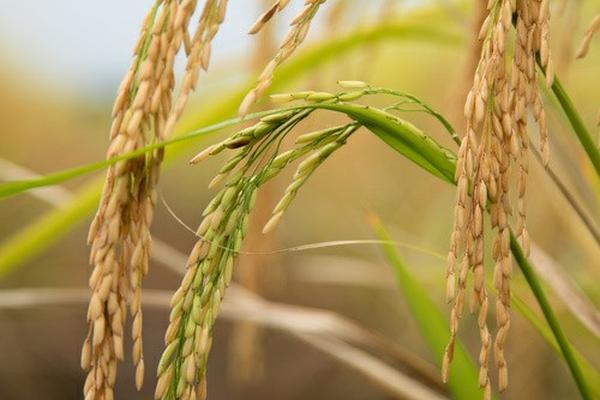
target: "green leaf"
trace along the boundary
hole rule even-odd
[[[511,302],[514,307],[531,325],[545,340],[549,345],[558,355],[562,356],[561,349],[553,335],[552,331],[547,328],[543,321],[539,319],[523,300],[513,293],[511,296]],[[573,349],[574,356],[581,367],[586,378],[595,394],[596,398],[600,398],[600,374],[587,360],[584,356],[575,349]]]
[[[441,366],[444,350],[450,336],[450,332],[447,320],[436,305],[429,297],[425,289],[412,276],[402,260],[398,251],[391,242],[391,238],[385,227],[378,217],[372,216],[370,221],[376,236],[379,240],[386,242],[382,247],[388,262],[394,271],[399,288],[405,299],[422,335],[431,351],[437,365]],[[457,341],[455,349],[454,359],[450,368],[448,385],[454,399],[476,399],[482,396],[478,381],[478,371],[474,362],[461,343]]]
[[[345,103],[343,104],[317,103],[306,106],[331,110],[343,113],[365,126],[391,147],[432,174],[449,183],[454,183],[454,175],[456,159],[454,154],[440,145],[434,140],[412,124],[393,115],[378,109],[366,106]]]
[[[110,159],[56,172],[42,177],[25,180],[15,181],[0,184],[0,199],[10,197],[31,189],[58,184],[71,179],[93,172],[103,169],[118,162],[139,157],[146,153],[163,147],[167,147],[178,143],[201,137],[233,125],[239,124],[242,120],[240,117],[229,119],[185,134],[177,136],[172,139],[161,142],[157,142]],[[279,110],[267,111],[248,115],[247,118],[256,118],[273,113]]]
[[[525,256],[515,236],[511,230],[510,239],[510,243],[511,251],[531,289],[540,307],[567,364],[583,399],[593,399],[592,394],[588,383],[584,376],[578,360],[570,343],[563,332],[560,324],[543,290],[542,286],[528,260]]]

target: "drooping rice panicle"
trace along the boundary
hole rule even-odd
[[[95,266],[90,281],[92,295],[88,312],[89,330],[82,351],[82,367],[89,372],[83,389],[86,400],[113,398],[113,388],[116,377],[117,360],[123,359],[123,331],[128,306],[132,317],[133,360],[136,368],[135,380],[138,390],[143,385],[144,366],[142,338],[141,281],[147,273],[151,243],[150,228],[156,200],[156,186],[163,151],[157,150],[136,159],[120,162],[109,168],[98,211],[91,225],[88,240],[91,246],[90,262]],[[173,68],[176,56],[185,40],[189,23],[196,6],[196,0],[157,0],[143,23],[142,31],[134,52],[134,60],[119,89],[113,110],[113,120],[107,157],[111,158],[142,147],[154,141],[164,139],[170,132],[168,124],[174,125],[185,103],[180,97],[174,112],[171,101],[175,83]],[[192,86],[188,82],[197,76],[197,69],[188,68],[181,95],[186,99]],[[193,47],[196,42],[192,41],[189,65],[195,65]],[[211,40],[216,30],[214,24],[208,24],[211,35],[203,41]],[[222,21],[224,6],[215,20]],[[216,7],[209,0],[206,6]]]
[[[283,139],[294,127],[311,113],[311,109],[294,109],[265,116],[259,122],[204,150],[191,160],[196,163],[227,150],[236,151],[219,171],[210,186],[224,185],[202,213],[204,218],[197,231],[200,238],[189,257],[185,276],[171,303],[170,323],[165,334],[165,350],[158,367],[158,381],[155,393],[155,399],[203,399],[206,395],[206,363],[212,340],[212,330],[223,295],[231,279],[234,262],[247,231],[250,212],[254,205],[258,188],[275,176],[290,163],[311,153],[299,166],[293,181],[275,210],[275,217],[266,224],[268,229],[272,229],[306,179],[325,159],[342,146],[358,127],[357,122],[300,136],[294,148],[283,152],[279,151]],[[309,99],[314,91],[293,96]],[[335,101],[336,96],[321,94],[317,98],[325,98]]]
[[[510,324],[510,279],[512,272],[512,262],[510,258],[508,217],[512,215],[511,194],[511,164],[514,159],[518,170],[516,181],[517,213],[516,233],[527,255],[529,250],[529,240],[525,222],[525,198],[528,167],[528,114],[530,110],[539,127],[540,147],[544,162],[548,163],[549,149],[544,109],[537,88],[536,56],[546,73],[546,82],[549,87],[553,80],[553,68],[549,45],[549,9],[547,0],[531,0],[516,2],[505,0],[488,1],[488,14],[481,28],[480,37],[483,41],[481,55],[464,109],[467,122],[466,135],[462,138],[456,172],[458,191],[455,212],[455,220],[448,259],[447,299],[454,303],[451,313],[451,336],[445,353],[442,370],[443,379],[447,379],[459,322],[463,312],[468,270],[473,272],[473,290],[471,298],[471,311],[479,306],[478,322],[481,340],[480,365],[480,384],[484,391],[484,398],[489,399],[491,395],[488,363],[492,340],[487,325],[488,297],[484,282],[484,211],[489,203],[490,223],[494,233],[492,256],[495,263],[493,279],[497,292],[496,307],[497,332],[494,342],[494,354],[499,376],[499,389],[504,390],[508,383],[507,367],[504,352],[504,346]],[[511,40],[513,18],[515,22],[514,37],[515,42],[511,68],[507,69],[507,41]]]
[[[82,368],[89,370],[84,389],[84,395],[87,400],[113,398],[113,387],[116,377],[117,359],[123,359],[123,327],[126,317],[128,301],[134,316],[134,325],[132,335],[134,339],[134,361],[136,365],[136,383],[141,386],[144,370],[141,348],[141,318],[139,285],[147,267],[147,256],[150,244],[148,232],[153,200],[153,185],[156,174],[155,165],[160,162],[161,154],[158,152],[137,160],[119,162],[109,169],[99,208],[91,226],[88,240],[92,247],[90,261],[95,267],[89,282],[93,292],[88,311],[89,331],[82,350]],[[151,115],[144,115],[144,105],[148,100],[155,66],[158,57],[160,42],[154,32],[167,25],[169,3],[157,2],[145,22],[135,53],[135,61],[120,87],[113,113],[113,123],[108,158],[143,146],[146,142],[146,135],[150,133]]]
[[[309,30],[311,22],[320,7],[327,0],[305,0],[305,6],[301,12],[295,16],[291,23],[291,27],[281,44],[278,51],[272,60],[267,64],[257,81],[257,85],[246,96],[242,102],[239,109],[239,114],[243,116],[247,114],[250,108],[260,97],[270,85],[275,68],[286,60],[298,47],[304,40]],[[276,12],[281,10],[289,1],[276,1],[257,21],[251,28],[249,33],[253,34],[259,32],[262,27],[269,21]]]
[[[190,41],[190,49],[187,62],[186,69],[181,88],[175,103],[168,116],[164,130],[164,135],[168,136],[181,116],[191,93],[196,87],[200,69],[206,70],[208,69],[211,53],[211,43],[225,17],[228,0],[207,0],[202,11],[196,30]]]

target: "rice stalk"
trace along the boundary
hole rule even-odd
[[[209,184],[209,188],[225,185],[209,203],[202,214],[204,218],[196,233],[201,238],[194,247],[187,262],[187,270],[180,287],[172,298],[170,320],[165,336],[165,349],[158,366],[158,380],[155,393],[155,399],[201,399],[206,397],[206,364],[212,341],[212,329],[225,291],[231,280],[234,260],[240,252],[240,246],[247,233],[249,215],[254,205],[258,188],[295,160],[305,157],[297,167],[290,184],[263,229],[265,233],[274,229],[295,197],[298,191],[325,160],[345,144],[348,139],[366,121],[360,121],[351,111],[348,115],[357,120],[350,123],[297,136],[295,148],[280,152],[281,142],[295,126],[319,108],[351,107],[344,101],[354,100],[363,96],[382,93],[411,100],[425,109],[427,106],[408,95],[387,89],[373,88],[360,81],[341,81],[340,85],[353,91],[334,94],[323,92],[306,91],[271,96],[273,101],[285,101],[303,100],[304,104],[289,107],[262,117],[257,123],[234,134],[221,142],[209,146],[190,160],[192,164],[200,163],[208,158],[230,150],[234,152]],[[403,121],[399,126],[416,136],[409,141],[422,147],[430,145],[434,142]],[[366,112],[374,113],[381,121],[398,120],[394,115],[376,109],[354,106],[354,112],[359,116]],[[434,169],[440,160],[436,156],[429,161]],[[368,126],[377,126],[377,118],[372,118]],[[441,159],[447,160],[444,152]]]
[[[305,92],[292,95],[286,95],[281,97],[287,99],[302,98],[312,100],[321,101],[310,106],[314,108],[326,108],[343,111],[357,120],[361,119],[361,123],[368,126],[375,131],[375,128],[393,125],[403,126],[393,116],[380,110],[370,110],[364,107],[359,107],[346,104],[333,104],[327,103],[327,100],[342,99],[341,95],[337,96],[326,93]],[[243,147],[252,141],[242,135],[229,139],[223,143],[224,147],[234,148]],[[431,163],[431,167],[437,167],[444,159],[453,166],[452,160],[443,154],[439,157],[430,157],[430,155],[422,156]],[[279,114],[271,115],[262,121],[267,124],[281,122],[278,118],[283,118],[283,114]],[[285,111],[287,117],[299,116],[291,109]],[[358,94],[350,93],[346,93],[344,99],[352,98]],[[360,83],[352,82],[344,85],[363,87]],[[416,135],[422,142],[423,136]],[[210,148],[211,152],[215,151],[215,148]],[[253,139],[256,132],[253,132]],[[301,106],[298,110],[303,110]],[[445,168],[440,168],[439,172]],[[560,347],[564,346],[564,342]],[[430,149],[437,149],[433,147]]]
[[[342,81],[342,86],[358,90],[336,94],[307,91],[272,96],[272,100],[286,102],[301,99],[309,103],[282,109],[277,113],[263,117],[258,124],[240,131],[224,141],[211,146],[192,159],[193,164],[229,149],[238,149],[219,172],[212,185],[225,181],[231,175],[230,181],[207,207],[204,213],[205,217],[197,233],[204,239],[199,241],[188,262],[188,275],[174,299],[174,314],[166,339],[167,349],[163,358],[163,366],[159,368],[159,380],[170,381],[161,385],[159,390],[167,390],[167,386],[173,389],[172,396],[186,395],[185,389],[191,394],[194,386],[204,381],[204,371],[209,340],[200,338],[202,359],[194,361],[192,369],[200,370],[200,380],[185,381],[181,372],[182,364],[188,366],[189,358],[184,360],[178,351],[189,357],[189,347],[193,346],[194,339],[186,339],[186,335],[197,336],[198,329],[210,336],[215,310],[214,305],[219,303],[228,279],[219,277],[232,266],[232,260],[239,252],[239,244],[244,235],[244,223],[251,207],[243,203],[245,198],[251,197],[258,186],[253,180],[262,175],[258,182],[273,176],[290,161],[309,152],[305,144],[324,139],[332,140],[331,133],[335,132],[342,137],[351,129],[361,125],[367,127],[407,157],[439,177],[451,183],[456,170],[456,159],[415,127],[383,110],[347,103],[368,94],[388,91],[393,96],[403,96],[387,89],[371,88],[362,82],[352,81]],[[356,121],[352,124],[309,133],[296,138],[299,147],[274,155],[255,169],[260,175],[246,176],[247,170],[241,169],[242,160],[252,160],[245,165],[253,165],[260,157],[261,150],[260,141],[267,138],[271,135],[278,136],[277,132],[280,127],[292,127],[316,108],[342,112]],[[299,166],[280,203],[275,208],[272,217],[263,229],[267,232],[276,226],[295,195],[295,191],[302,186],[306,179],[330,153],[339,147],[340,143],[324,142],[321,149],[305,159]],[[558,339],[574,377],[585,397],[585,382],[568,343],[554,319],[550,326]],[[198,286],[200,294],[190,294],[189,282],[196,281],[198,269],[210,272],[215,269],[215,255],[219,262],[217,278],[209,278]],[[202,321],[191,323],[185,307],[192,307],[197,296],[205,297],[207,304],[201,303]],[[544,296],[534,275],[529,274],[530,285],[538,285],[535,289],[536,297],[548,315],[554,316]],[[473,188],[478,197],[477,205],[483,210],[487,208],[487,194]],[[522,251],[515,238],[511,238],[511,252]],[[489,383],[486,370],[481,367],[479,379],[480,385],[483,378]],[[250,182],[251,194],[245,194],[244,177]],[[491,387],[484,387],[484,396],[491,396]],[[516,254],[518,263],[523,269],[524,258]],[[252,153],[255,145],[260,154]],[[498,352],[498,347],[496,338],[494,351]],[[231,232],[235,232],[235,238],[231,239]],[[198,395],[205,395],[201,388]],[[448,357],[447,349],[444,358]]]

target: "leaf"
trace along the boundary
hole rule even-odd
[[[365,126],[391,147],[415,163],[446,182],[454,184],[454,175],[456,160],[455,155],[432,139],[411,123],[401,119],[394,115],[372,107],[346,103],[342,104],[318,103],[306,106],[331,110],[343,113]]]
[[[18,194],[30,189],[53,185],[103,169],[118,162],[139,157],[148,152],[164,147],[170,146],[174,144],[201,137],[241,122],[242,118],[232,118],[185,134],[163,142],[152,143],[146,146],[110,159],[56,172],[42,177],[31,179],[15,181],[0,184],[0,199],[10,197]],[[274,112],[272,111],[267,111],[246,116],[249,118],[257,118]]]
[[[97,205],[99,198],[100,182],[95,182],[86,186],[84,190],[78,193],[77,198],[65,207],[58,208],[48,213],[2,243],[0,247],[0,278],[5,276],[26,260],[39,253],[41,242],[46,246],[50,246],[61,238],[63,232],[73,228],[89,214],[89,210]]]
[[[541,283],[537,277],[529,261],[525,256],[512,230],[510,233],[510,245],[511,251],[536,299],[549,326],[574,379],[577,386],[582,397],[587,400],[593,398],[590,390],[590,386],[583,374],[579,361],[576,356],[573,348],[563,331],[559,321],[552,309],[543,289]]]
[[[437,365],[441,366],[443,355],[450,333],[449,327],[446,319],[438,308],[429,297],[425,289],[413,278],[402,260],[396,247],[391,242],[389,234],[380,219],[372,214],[370,218],[371,225],[378,239],[389,243],[382,245],[386,258],[395,273],[399,289],[404,296],[422,335],[434,356]],[[476,399],[482,396],[478,381],[478,372],[475,364],[461,343],[457,340],[453,362],[450,369],[448,385],[455,399]]]
[[[540,320],[521,298],[513,293],[511,296],[511,303],[515,308],[531,325],[544,339],[555,352],[560,356],[562,356],[561,349],[556,340],[551,330],[547,328],[542,320]],[[581,367],[586,378],[595,393],[596,398],[600,398],[600,374],[587,360],[584,356],[575,349],[573,349],[574,356]]]

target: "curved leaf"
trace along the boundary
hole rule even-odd
[[[436,305],[429,297],[425,289],[413,278],[396,248],[392,243],[386,228],[377,216],[371,216],[370,221],[377,238],[385,243],[382,247],[388,262],[393,269],[395,273],[398,286],[405,299],[422,335],[434,356],[437,365],[441,366],[444,350],[450,335],[450,331],[447,320]],[[452,365],[450,369],[448,384],[454,399],[476,399],[481,397],[481,392],[479,388],[478,371],[474,362],[459,340],[457,341]]]
[[[454,154],[442,146],[411,123],[386,112],[372,107],[353,104],[341,104],[317,103],[306,107],[313,107],[331,110],[343,113],[367,127],[381,139],[394,149],[429,172],[449,183],[454,183],[454,175],[456,158]]]

